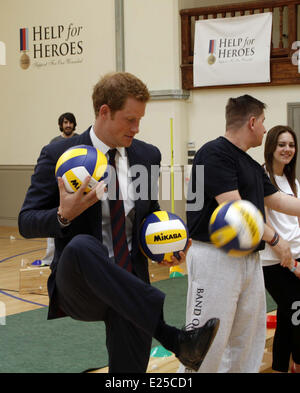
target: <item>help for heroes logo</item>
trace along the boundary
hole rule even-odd
[[[20,60],[20,64],[21,68],[26,69],[31,65],[30,56],[32,56],[34,60],[33,65],[40,67],[48,65],[56,65],[68,63],[79,63],[83,61],[82,55],[83,53],[83,39],[82,41],[83,26],[72,23],[66,25],[46,26],[34,26],[31,28],[20,28],[20,51],[23,53]]]
[[[223,37],[216,40],[209,40],[209,51],[208,64],[213,65],[217,61],[220,63],[236,62],[241,61],[248,61],[252,59],[255,54],[255,38],[248,37]]]

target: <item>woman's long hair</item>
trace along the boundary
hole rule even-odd
[[[276,183],[274,175],[273,166],[273,155],[278,143],[278,139],[281,134],[285,132],[289,132],[293,137],[295,145],[295,153],[290,163],[285,165],[283,171],[286,177],[295,196],[297,195],[296,182],[295,184],[296,174],[296,165],[298,149],[297,138],[295,133],[290,127],[278,125],[272,128],[268,131],[265,143],[264,153],[265,163],[265,168],[268,174],[273,185],[274,185],[279,189],[278,185]]]

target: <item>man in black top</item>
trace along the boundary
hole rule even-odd
[[[251,201],[264,215],[264,204],[292,215],[300,215],[300,202],[295,198],[281,195],[271,183],[260,165],[246,153],[249,148],[261,145],[265,133],[264,120],[265,104],[250,96],[246,95],[241,97],[229,99],[226,109],[226,131],[225,135],[207,143],[197,152],[193,163],[187,208],[187,223],[193,243],[187,259],[189,275],[189,282],[187,304],[187,326],[195,327],[212,314],[220,318],[220,329],[215,341],[199,372],[259,372],[265,344],[265,316],[266,312],[264,283],[258,250],[264,248],[264,240],[272,244],[272,239],[277,238],[273,248],[279,256],[283,266],[293,267],[292,256],[287,242],[274,234],[274,230],[265,225],[263,240],[255,252],[245,257],[233,258],[213,246],[209,239],[208,226],[211,215],[219,204],[233,200],[243,199]],[[201,209],[193,209],[194,201],[191,196],[196,194],[197,170],[198,165],[204,166],[204,203]],[[185,371],[183,365],[180,371]]]

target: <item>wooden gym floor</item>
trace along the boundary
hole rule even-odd
[[[5,312],[6,316],[28,311],[43,307],[48,305],[48,297],[45,293],[45,288],[40,288],[40,293],[26,293],[20,292],[20,269],[25,268],[37,259],[42,259],[46,251],[46,239],[24,239],[19,233],[17,228],[13,227],[0,227],[0,305],[5,305]],[[174,373],[178,370],[179,363],[175,356],[161,358],[150,358],[147,373]],[[271,352],[274,330],[272,329],[267,329],[266,350],[261,368],[261,372],[271,372],[270,364],[272,355]],[[153,282],[169,278],[169,268],[159,266],[155,263],[149,262],[149,268],[151,281]],[[107,373],[107,367],[93,372],[103,373]],[[186,274],[186,267],[183,265],[183,273]]]

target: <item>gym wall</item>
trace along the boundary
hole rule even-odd
[[[248,93],[267,103],[266,124],[267,130],[274,125],[287,123],[287,103],[298,102],[298,86],[240,88],[202,89],[185,92],[181,90],[181,53],[180,8],[230,3],[234,1],[182,0],[61,0],[42,2],[38,0],[0,0],[0,40],[6,44],[6,66],[0,66],[0,131],[1,135],[0,154],[0,225],[16,225],[16,218],[27,189],[33,169],[41,149],[50,139],[59,134],[57,120],[60,114],[66,111],[74,112],[77,120],[77,132],[82,133],[93,123],[94,117],[91,98],[92,88],[102,74],[117,70],[119,51],[116,44],[121,25],[115,14],[117,7],[123,6],[121,16],[125,25],[121,45],[124,57],[123,70],[136,74],[147,84],[152,96],[141,124],[139,138],[158,146],[162,153],[162,165],[168,167],[171,161],[170,132],[170,119],[173,118],[174,164],[182,167],[187,164],[187,142],[194,142],[196,149],[209,140],[224,134],[225,128],[224,108],[229,97],[234,97]],[[21,67],[20,28],[28,28],[28,50],[25,54],[31,59],[27,69]],[[263,146],[249,151],[258,162],[263,162]],[[175,202],[175,211],[184,216],[184,200]],[[172,202],[162,199],[162,207],[170,210]]]

